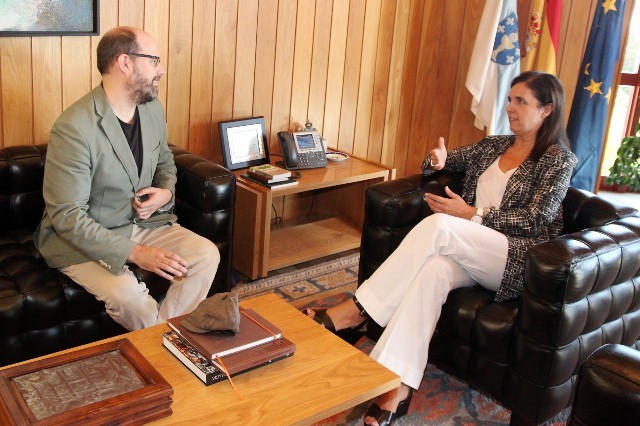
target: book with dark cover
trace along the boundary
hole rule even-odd
[[[225,332],[213,331],[206,333],[199,333],[191,332],[180,324],[187,314],[169,319],[168,324],[173,330],[186,340],[208,359],[211,360],[218,356],[223,357],[232,353],[242,351],[261,344],[281,338],[282,336],[281,330],[269,322],[254,311],[250,309],[241,309],[239,332],[234,334]],[[254,318],[257,323],[248,318]]]
[[[274,190],[277,189],[297,185],[298,181],[292,178],[288,178],[285,180],[279,181],[275,181],[270,183],[266,182],[254,177],[247,174],[242,174],[241,176],[242,178],[269,188]]]
[[[173,332],[167,332],[163,334],[163,345],[197,377],[207,386],[220,381],[226,379],[226,375],[203,356],[191,345],[177,333]]]
[[[203,356],[191,345],[174,332],[163,333],[163,345],[201,380],[207,386],[226,379],[227,377],[220,367],[217,367]],[[283,337],[275,342],[268,343],[243,351],[246,356],[238,357],[231,355],[222,358],[231,375],[244,373],[254,369],[286,358],[293,355],[295,351],[295,345]]]
[[[266,181],[279,180],[285,179],[291,177],[291,173],[289,170],[285,169],[269,164],[254,166],[249,168],[247,173],[251,175]]]
[[[275,341],[272,341],[238,352],[219,358],[215,358],[211,361],[218,369],[223,370],[223,366],[227,369],[228,373],[232,375],[245,372],[264,365],[292,356],[295,352],[296,347],[294,343],[283,337]],[[221,359],[223,365],[219,364]]]
[[[247,171],[247,175],[258,179],[267,183],[271,183],[285,181],[291,178],[291,176],[289,175],[285,175],[273,177],[268,177],[262,174],[254,172],[250,169]]]

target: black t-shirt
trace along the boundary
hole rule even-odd
[[[140,176],[142,165],[143,150],[138,108],[136,107],[132,125],[124,122],[118,118],[121,127],[127,140],[138,168],[138,175]]]

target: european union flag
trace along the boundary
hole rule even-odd
[[[619,58],[620,44],[624,11],[627,0],[606,0],[600,1],[594,17],[574,97],[567,129],[573,151],[579,159],[571,181],[572,186],[594,192],[598,174],[611,93],[611,84],[613,80],[615,65]]]

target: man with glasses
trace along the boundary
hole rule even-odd
[[[158,100],[158,82],[165,72],[160,63],[159,49],[151,37],[142,30],[129,27],[117,27],[105,33],[97,47],[97,66],[102,76],[102,83],[63,112],[52,127],[46,159],[43,193],[46,207],[43,218],[34,236],[34,242],[48,264],[59,269],[105,304],[108,315],[128,330],[144,328],[193,310],[206,296],[214,278],[220,259],[219,251],[212,242],[178,225],[173,211],[176,177],[176,170],[172,154],[167,144],[168,134],[162,106]],[[172,281],[161,306],[151,297],[145,284],[138,281],[128,267],[129,262]]]

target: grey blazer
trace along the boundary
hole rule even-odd
[[[551,145],[537,162],[528,159],[521,164],[509,179],[500,206],[491,206],[484,217],[483,224],[506,235],[509,243],[508,259],[500,288],[494,300],[501,301],[518,297],[523,289],[525,259],[526,251],[532,246],[559,236],[563,226],[562,211],[562,202],[568,189],[572,172],[577,162],[576,156],[569,150],[558,145]],[[445,166],[446,170],[465,172],[465,179],[462,197],[468,205],[474,205],[478,178],[515,140],[515,136],[489,136],[476,143],[449,151]],[[432,171],[426,170],[422,173],[428,174]]]
[[[134,223],[148,228],[176,222],[176,218],[171,211],[157,212],[145,221],[137,218],[132,203],[135,192],[149,186],[169,189],[175,194],[176,172],[173,157],[167,143],[167,128],[161,103],[157,100],[138,106],[143,146],[143,162],[140,176],[131,150],[101,84],[64,111],[56,121],[51,131],[45,166],[43,189],[45,208],[42,220],[34,235],[34,242],[49,266],[57,268],[93,260],[116,275],[121,271],[134,244],[130,239]],[[167,206],[173,206],[173,199]]]

